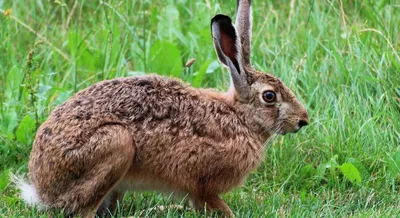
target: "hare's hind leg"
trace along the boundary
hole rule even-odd
[[[122,205],[123,198],[125,194],[125,192],[123,191],[118,191],[114,189],[112,190],[111,190],[103,200],[96,213],[99,217],[112,217],[112,213],[113,214],[117,212],[118,205]]]
[[[81,150],[80,155],[84,155],[79,163],[81,169],[84,173],[75,181],[69,193],[70,200],[75,211],[83,217],[94,217],[97,210],[107,195],[114,198],[112,190],[116,185],[125,175],[133,160],[135,148],[131,134],[125,127],[118,125],[108,125],[98,129],[91,137],[87,145],[82,148],[87,150]],[[97,214],[101,217],[105,214]]]
[[[229,207],[217,194],[212,194],[214,195],[200,196],[192,196],[191,199],[192,203],[196,210],[200,212],[202,212],[205,207],[207,211],[216,211],[222,213],[222,217],[234,217],[233,213]]]

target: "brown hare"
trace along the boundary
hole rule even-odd
[[[109,213],[114,210],[118,200],[129,190],[155,190],[187,195],[195,208],[221,211],[224,216],[233,216],[232,211],[218,195],[242,184],[248,174],[258,166],[263,159],[265,143],[272,135],[298,131],[309,122],[308,113],[289,88],[284,85],[282,81],[272,75],[255,70],[250,64],[251,10],[250,0],[238,1],[237,19],[234,27],[229,16],[217,15],[211,20],[211,28],[215,50],[221,63],[230,70],[231,86],[227,92],[223,93],[207,89],[196,89],[174,79],[153,75],[113,79],[93,85],[77,93],[67,101],[56,108],[38,130],[31,152],[29,164],[29,182],[19,184],[24,198],[28,203],[42,205],[46,208],[62,209],[68,214],[90,217]]]

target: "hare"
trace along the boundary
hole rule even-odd
[[[199,210],[203,209],[221,211],[223,216],[233,216],[232,211],[219,196],[242,184],[250,172],[262,162],[266,142],[273,134],[284,134],[297,131],[309,122],[308,113],[289,88],[284,85],[282,81],[272,75],[255,70],[250,64],[251,10],[250,0],[240,0],[238,4],[237,19],[234,27],[229,17],[220,14],[211,19],[211,28],[215,50],[220,61],[230,71],[231,85],[228,91],[223,93],[208,89],[195,89],[175,79],[152,75],[113,79],[101,82],[80,91],[55,109],[39,129],[33,144],[29,164],[29,182],[20,184],[23,198],[31,204],[40,204],[47,208],[62,209],[66,214],[90,217],[107,214],[113,211],[117,203],[128,190],[155,190],[187,195],[194,207]]]

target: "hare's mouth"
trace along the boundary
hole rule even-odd
[[[292,129],[287,130],[281,129],[282,130],[278,131],[278,134],[285,135],[288,133],[297,133],[301,128],[301,126],[297,125]]]

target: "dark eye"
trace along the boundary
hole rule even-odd
[[[272,91],[268,90],[266,91],[264,91],[262,95],[263,100],[268,103],[271,103],[275,101],[276,99],[276,93]]]

